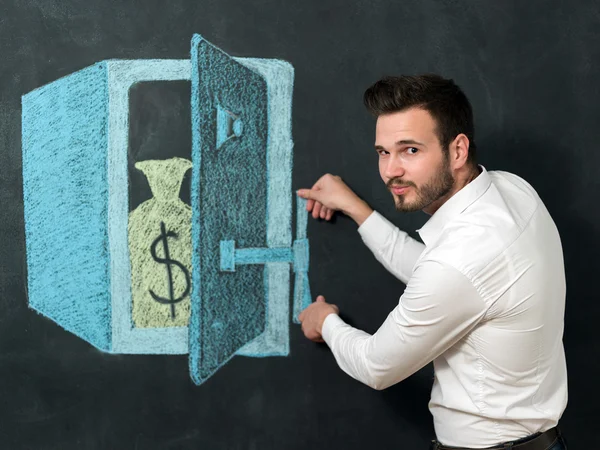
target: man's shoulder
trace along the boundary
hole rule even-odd
[[[446,224],[436,242],[426,250],[427,257],[454,266],[471,279],[485,267],[506,249],[511,246],[528,226],[542,202],[534,188],[522,178],[508,172],[490,171],[492,182],[490,188],[476,201]]]
[[[435,244],[426,248],[422,259],[434,260],[452,266],[472,280],[492,261],[517,239],[521,231],[517,223],[508,215],[503,216],[495,212],[495,217],[479,211],[471,211],[462,214],[446,225]]]
[[[511,199],[521,203],[528,200],[533,204],[541,202],[540,198],[536,190],[530,183],[520,176],[510,172],[504,171],[490,171],[489,174],[493,187],[499,192],[503,194],[512,194]]]

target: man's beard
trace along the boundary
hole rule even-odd
[[[450,192],[454,184],[454,180],[450,168],[448,156],[446,153],[443,159],[438,170],[427,183],[418,188],[415,183],[409,181],[405,181],[400,177],[390,179],[386,184],[389,190],[394,186],[413,186],[417,199],[412,203],[406,203],[406,198],[402,195],[394,195],[396,210],[403,212],[411,212],[421,210]]]

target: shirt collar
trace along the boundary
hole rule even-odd
[[[481,173],[472,181],[456,193],[441,206],[419,230],[417,231],[426,246],[434,241],[440,234],[443,228],[447,223],[460,214],[469,206],[479,198],[489,187],[491,183],[491,177],[484,167],[480,165]]]

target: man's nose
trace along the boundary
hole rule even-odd
[[[385,169],[384,174],[386,178],[390,179],[398,177],[403,177],[405,174],[405,168],[402,161],[400,157],[396,155],[392,155],[388,160]]]

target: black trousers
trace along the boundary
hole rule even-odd
[[[454,447],[444,446],[435,440],[431,441],[430,450],[513,450],[567,450],[567,446],[563,436],[559,428],[555,427],[543,433],[537,433],[518,440],[507,442],[483,449],[473,449],[462,447]]]

